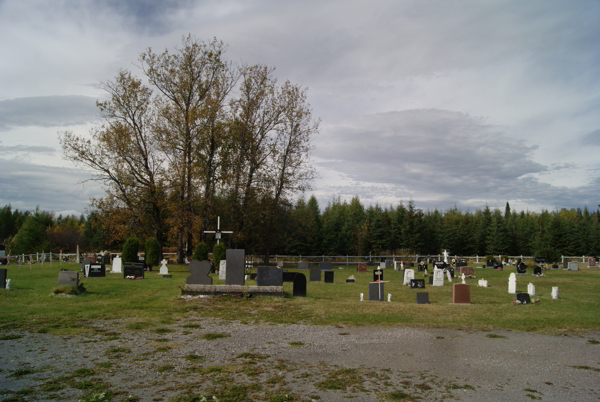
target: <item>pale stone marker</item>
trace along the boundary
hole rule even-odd
[[[509,277],[508,288],[508,293],[511,294],[516,294],[516,275],[515,273],[511,273]]]
[[[534,284],[530,283],[528,285],[528,291],[527,293],[532,297],[534,297],[536,294],[536,288]]]
[[[488,281],[484,279],[480,279],[478,282],[478,285],[481,287],[488,287]]]
[[[552,287],[552,299],[559,299],[560,294],[559,289],[559,287]]]
[[[121,256],[117,256],[113,258],[112,265],[112,272],[115,273],[122,273],[122,261],[120,257]]]
[[[404,285],[410,285],[412,279],[414,279],[414,270],[412,269],[406,269],[404,272]]]
[[[436,268],[434,269],[433,278],[433,286],[444,286],[444,274],[442,269],[438,269]]]
[[[162,265],[161,266],[159,272],[160,275],[167,275],[169,274],[167,264],[167,260],[165,259],[164,258],[161,262]]]
[[[449,282],[452,282],[452,276],[450,271],[448,271],[450,270],[446,271],[447,278]]]
[[[225,280],[226,278],[226,260],[222,260],[220,261],[219,272],[219,279],[221,280]]]

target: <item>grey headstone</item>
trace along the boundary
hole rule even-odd
[[[244,249],[227,249],[226,252],[226,277],[225,281],[227,285],[238,285],[243,286],[245,283],[245,253]]]
[[[369,282],[368,291],[368,300],[383,301],[384,299],[385,292],[384,291],[384,283],[382,282]]]
[[[212,285],[212,277],[208,276],[211,269],[211,263],[207,260],[200,261],[192,260],[188,266],[189,271],[191,275],[187,277],[186,284],[193,284]]]
[[[269,266],[258,266],[257,269],[256,282],[257,280],[257,286],[281,286],[283,282],[283,272],[281,268]]]
[[[330,262],[320,262],[319,265],[320,270],[324,270],[331,271],[332,269],[332,263]]]
[[[302,262],[298,262],[298,266],[297,267],[298,269],[302,269],[307,270],[308,268],[308,262],[306,261],[300,261]]]
[[[68,270],[61,270],[59,273],[57,282],[57,286],[65,285],[70,286],[78,286],[79,284],[79,272]]]
[[[0,288],[6,288],[7,270],[6,268],[2,268],[1,270],[0,268]]]
[[[309,273],[310,271],[309,278],[310,278],[309,281],[321,281],[321,269],[319,268],[310,268]]]
[[[385,268],[393,268],[394,266],[394,261],[392,260],[386,260],[385,263]]]
[[[324,271],[324,282],[327,283],[334,283],[334,271]]]
[[[428,292],[417,292],[416,295],[416,300],[417,304],[429,304],[429,301]]]
[[[578,271],[580,269],[579,262],[570,261],[568,264],[568,269],[574,271]]]

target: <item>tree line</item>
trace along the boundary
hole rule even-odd
[[[326,255],[439,255],[445,248],[453,255],[511,255],[544,256],[549,261],[558,261],[561,256],[600,255],[600,213],[583,208],[536,212],[512,211],[508,202],[503,211],[485,206],[482,210],[462,211],[458,209],[425,211],[418,209],[412,201],[384,208],[378,205],[364,206],[357,195],[349,202],[334,197],[322,211],[315,196],[311,196],[308,200],[302,197],[278,210],[272,225],[273,235],[268,246],[260,235],[263,228],[254,228],[246,233],[246,253],[251,254],[262,254],[268,249],[277,254],[313,256]],[[87,215],[62,217],[37,209],[33,212],[14,210],[8,205],[0,209],[0,242],[4,242],[13,255],[39,251],[74,252],[77,244],[86,249],[98,251],[104,249],[121,250],[126,237],[133,236],[144,239],[143,229],[133,227],[119,240],[105,234],[112,230],[111,212],[95,210]],[[236,218],[228,212],[226,199],[220,199],[221,229],[228,229]],[[234,236],[224,234],[222,240],[228,247],[233,247]],[[206,238],[207,246],[212,249],[214,237]],[[177,237],[164,245],[176,247]],[[201,233],[193,233],[200,242]]]
[[[319,122],[313,118],[305,89],[288,81],[278,84],[273,68],[261,65],[235,65],[225,59],[226,46],[215,39],[207,44],[188,35],[177,49],[156,53],[150,48],[139,56],[140,79],[130,71],[120,70],[113,81],[100,84],[108,99],[97,102],[102,121],[86,137],[63,131],[59,136],[65,158],[93,171],[93,179],[103,184],[107,196],[92,200],[92,207],[102,218],[102,231],[106,241],[120,241],[133,233],[141,238],[155,237],[161,246],[175,245],[179,262],[194,249],[194,244],[207,239],[203,231],[210,229],[218,215],[228,215],[227,223],[235,233],[231,241],[236,248],[248,248],[254,246],[257,236],[261,238],[268,254],[280,213],[292,207],[294,194],[309,189],[315,171],[309,159],[312,138],[318,131]]]

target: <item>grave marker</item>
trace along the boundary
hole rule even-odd
[[[527,293],[532,297],[536,296],[536,288],[534,284],[530,283],[528,285],[528,289]]]
[[[552,294],[552,299],[559,299],[560,296],[559,287],[552,287],[552,291],[551,296]]]
[[[330,262],[326,262],[324,261],[319,263],[319,269],[325,271],[331,271],[332,269],[332,263]]]
[[[484,279],[480,279],[478,282],[478,286],[483,287],[488,287],[488,281]]]
[[[309,281],[321,281],[321,268],[310,268],[309,273]]]
[[[433,274],[433,281],[432,285],[435,286],[444,286],[444,273],[443,269],[441,269],[435,268]]]
[[[540,267],[541,266],[535,265],[533,270],[533,274],[536,275],[541,275],[542,273],[542,268]]]
[[[191,275],[187,277],[186,283],[191,285],[193,284],[208,285],[212,285],[213,280],[209,275],[211,268],[211,263],[207,260],[200,261],[196,260],[192,260],[188,265],[188,269]]]
[[[115,273],[121,273],[122,271],[122,261],[120,256],[116,256],[113,258],[112,265],[112,272]]]
[[[78,287],[79,285],[79,272],[68,270],[60,270],[57,281],[57,286],[65,285]]]
[[[368,300],[381,301],[383,301],[385,292],[384,291],[384,283],[386,282],[369,282],[368,289]]]
[[[168,274],[167,260],[165,259],[164,258],[161,262],[161,266],[159,272],[160,275],[168,275],[169,273]]]
[[[308,268],[308,262],[306,261],[300,261],[302,262],[298,262],[297,269],[303,270],[307,270]]]
[[[86,269],[86,276],[89,277],[105,277],[105,265],[103,264],[89,264],[88,269]]]
[[[221,280],[225,280],[226,278],[226,273],[227,261],[225,260],[221,260],[219,266],[219,279]]]
[[[508,286],[508,293],[511,294],[515,294],[516,292],[516,277],[515,273],[511,273],[509,277]]]
[[[257,286],[282,286],[283,280],[283,271],[280,267],[262,266],[258,266],[257,271],[256,282]]]
[[[385,263],[385,268],[390,268],[394,267],[394,261],[392,260],[386,260]]]
[[[125,264],[124,262],[123,270],[124,278],[132,277],[135,278],[144,278],[144,263],[136,263],[126,262]]]
[[[357,272],[367,272],[368,269],[366,264],[362,263],[359,263],[357,267]]]
[[[410,284],[411,288],[414,289],[420,289],[425,288],[425,280],[423,279],[411,279]]]
[[[413,269],[405,269],[404,274],[404,285],[410,285],[411,282],[410,281],[414,279],[415,273]]]
[[[245,274],[245,253],[244,249],[226,249],[226,285],[235,285],[244,286]]]
[[[466,284],[460,284],[456,283],[458,284],[453,284],[452,303],[455,304],[470,304],[471,302],[470,285]]]
[[[527,274],[526,269],[526,267],[528,266],[521,261],[519,263],[518,261],[516,268],[517,274],[522,275]]]
[[[291,272],[283,272],[283,282],[293,282],[293,296],[306,297],[306,278],[303,273]]]
[[[382,270],[380,269],[375,269],[377,270],[373,270],[373,282],[380,281],[382,281],[384,277],[384,274]]]
[[[589,257],[588,260],[588,268],[595,268],[597,262],[595,257]]]
[[[568,264],[568,269],[572,271],[578,271],[580,269],[579,262],[570,261]]]
[[[429,301],[428,292],[417,292],[416,295],[416,300],[417,304],[429,304]]]
[[[459,268],[459,272],[467,276],[473,276],[475,275],[475,271],[474,267],[470,266],[462,266]]]
[[[347,283],[356,282],[356,279],[354,275],[350,275],[352,276],[349,276],[346,280]]]
[[[327,283],[334,283],[334,271],[324,271],[324,282]]]
[[[7,273],[7,269],[5,268],[1,268],[0,271],[0,288],[5,289],[6,287]]]
[[[521,304],[529,304],[531,303],[530,296],[528,293],[522,292],[517,292],[516,295],[516,301],[520,303]]]

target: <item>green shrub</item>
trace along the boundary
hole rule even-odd
[[[214,245],[213,250],[213,260],[212,258],[213,267],[218,268],[220,265],[220,261],[225,259],[226,249],[225,245],[221,243],[219,243]]]
[[[193,259],[199,261],[208,260],[208,247],[205,242],[201,242],[196,245],[195,250],[193,255]]]
[[[125,242],[123,247],[122,260],[124,262],[138,262],[138,253],[140,246],[139,240],[134,237],[129,237]]]
[[[149,238],[146,242],[144,247],[145,253],[145,262],[148,266],[151,271],[153,266],[159,265],[161,251],[160,247],[156,238]]]

